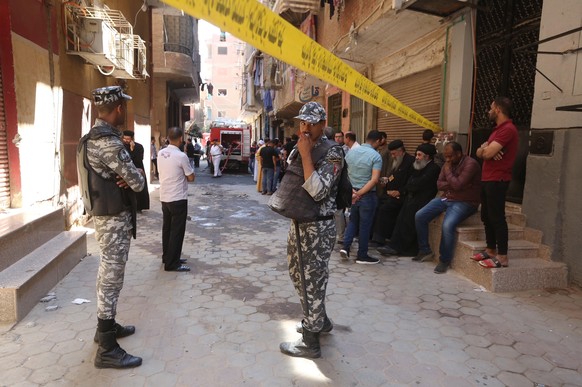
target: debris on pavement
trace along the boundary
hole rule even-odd
[[[85,299],[81,298],[77,298],[72,301],[73,305],[74,304],[80,305],[84,303],[89,303],[92,301]]]

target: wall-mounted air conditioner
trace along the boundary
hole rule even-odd
[[[84,7],[71,3],[65,3],[64,8],[64,14],[66,29],[66,53],[83,57],[86,61],[96,66],[103,74],[126,79],[145,79],[148,75],[146,69],[146,48],[145,43],[138,35],[134,35],[132,27],[120,11],[91,7]]]

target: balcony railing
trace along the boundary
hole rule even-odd
[[[194,50],[194,22],[191,16],[184,16],[164,15],[164,51],[181,53],[192,57]]]

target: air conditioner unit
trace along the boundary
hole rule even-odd
[[[65,4],[66,44],[67,53],[83,57],[86,61],[94,65],[103,73],[117,78],[134,79],[143,79],[148,75],[146,69],[146,49],[145,42],[137,35],[133,35],[133,29],[120,11],[90,7],[84,7],[70,2]]]

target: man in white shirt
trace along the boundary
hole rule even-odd
[[[220,163],[222,155],[223,147],[219,144],[219,140],[217,139],[213,139],[212,141],[213,145],[210,148],[210,155],[212,160],[214,171],[214,178],[219,177],[222,175],[220,169]]]
[[[165,271],[177,271],[181,272],[190,271],[190,267],[183,264],[186,260],[181,258],[187,215],[188,182],[193,182],[195,178],[194,171],[191,166],[187,155],[178,148],[183,138],[183,130],[177,127],[173,127],[168,130],[169,145],[158,152],[158,163],[160,179],[160,200],[162,204],[163,220],[162,238],[163,248],[163,261]]]

